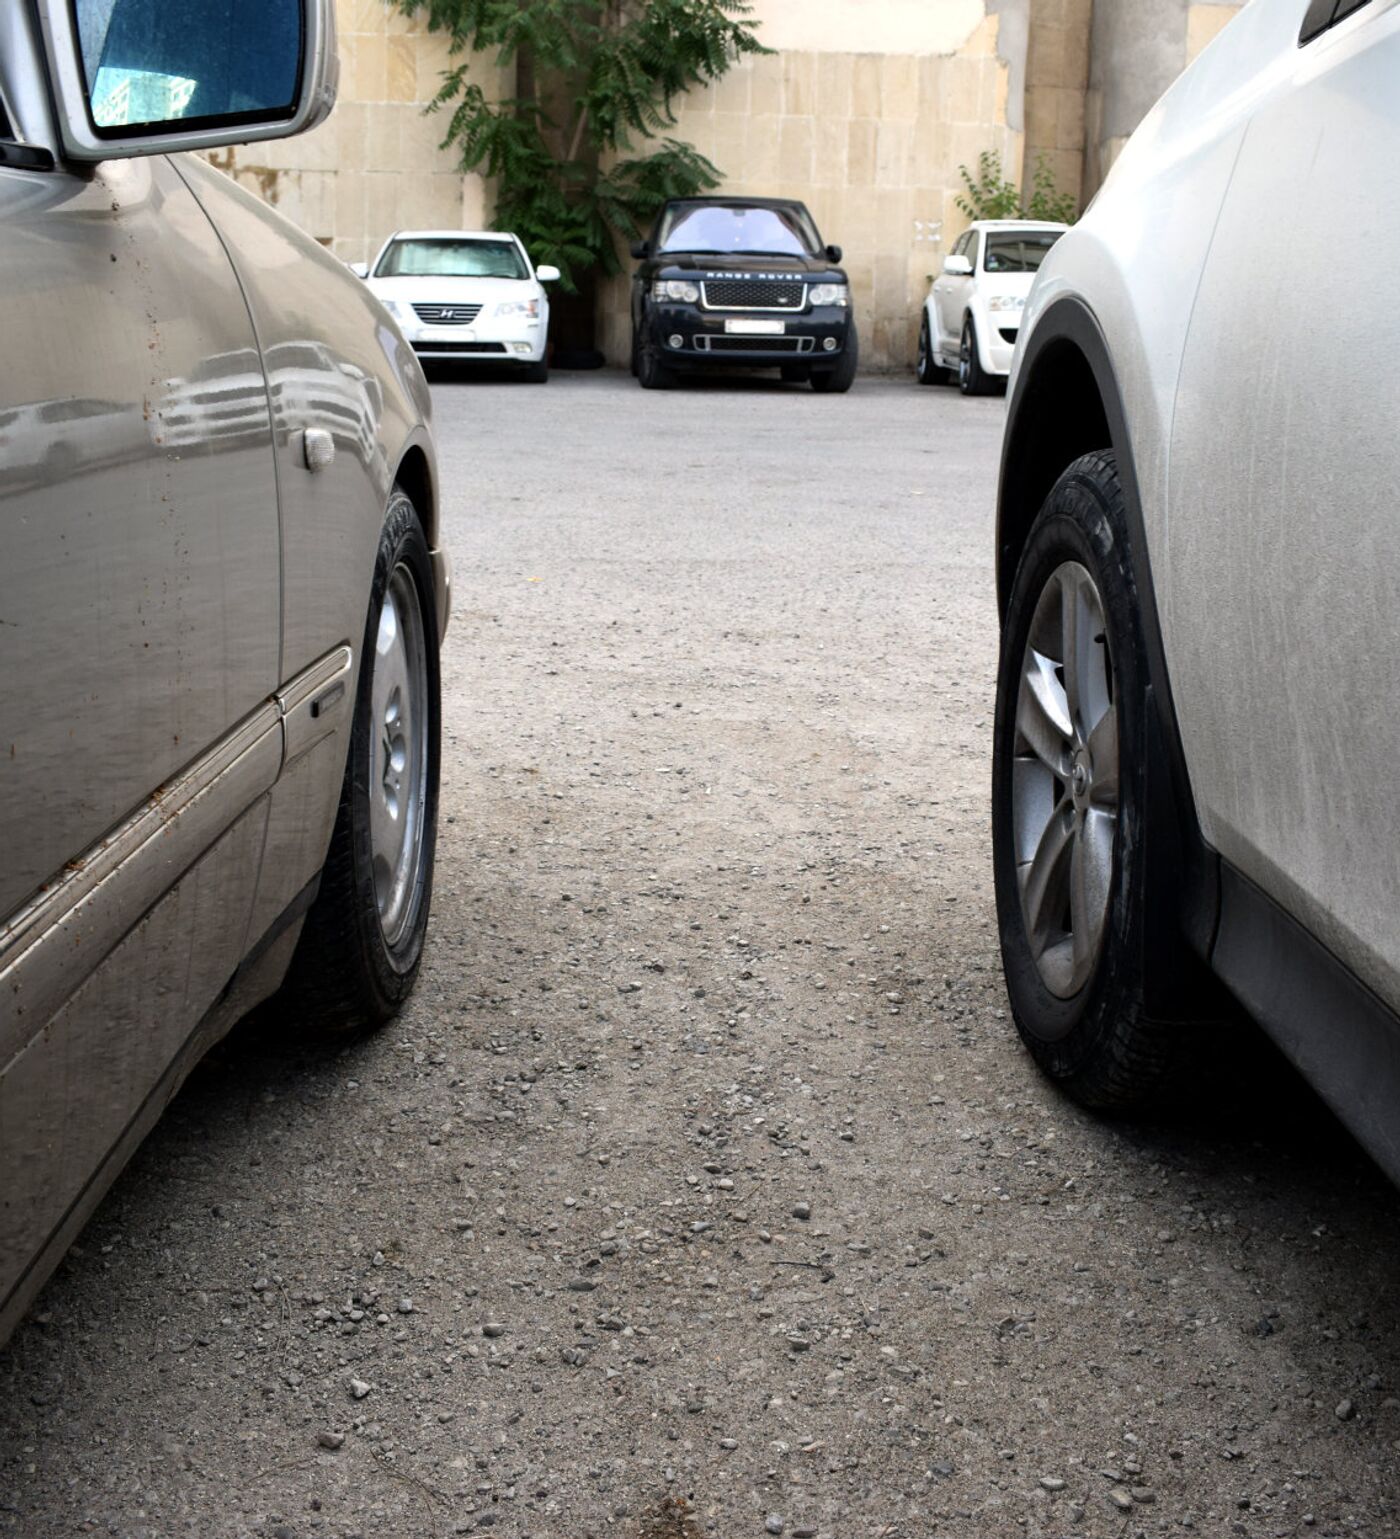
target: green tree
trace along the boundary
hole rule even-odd
[[[453,62],[428,110],[450,110],[443,146],[458,149],[462,170],[483,172],[497,187],[494,221],[520,235],[535,260],[559,266],[566,290],[590,289],[598,276],[621,270],[617,244],[645,230],[666,198],[699,193],[719,185],[720,172],[703,154],[665,132],[675,126],[674,100],[693,86],[720,78],[742,55],[766,53],[748,22],[749,0],[425,0],[388,0],[405,13],[425,12],[429,28],[447,35]],[[494,55],[514,72],[514,95],[494,101],[469,77],[472,53]]]
[[[1077,218],[1076,201],[1072,195],[1057,190],[1053,173],[1044,154],[1037,158],[1029,191],[1026,195],[1004,174],[999,153],[985,150],[979,157],[975,176],[965,164],[958,169],[966,191],[956,198],[957,206],[972,220],[1023,218],[1071,223]]]

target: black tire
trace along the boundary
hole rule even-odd
[[[665,390],[673,388],[677,382],[675,371],[662,363],[653,344],[643,339],[638,346],[637,379],[643,389],[654,390]]]
[[[1149,925],[1174,923],[1175,916],[1149,914],[1146,882],[1148,662],[1129,553],[1124,497],[1113,452],[1100,451],[1075,461],[1056,483],[1030,532],[1013,584],[1002,639],[995,719],[992,803],[994,874],[1003,965],[1014,1021],[1030,1053],[1049,1078],[1083,1104],[1098,1109],[1121,1109],[1156,1099],[1186,1070],[1198,1039],[1190,1023],[1153,1021],[1144,1008],[1143,954]],[[1019,747],[1022,774],[1045,775],[1017,722],[1028,643],[1038,606],[1068,562],[1087,569],[1101,601],[1102,643],[1107,648],[1106,677],[1117,725],[1115,762],[1117,806],[1102,936],[1086,979],[1073,994],[1047,987],[1044,959],[1037,961],[1021,895],[1017,856],[1025,863],[1036,820],[1019,829],[1012,801]],[[1048,829],[1074,794],[1068,782],[1056,785]],[[1066,866],[1063,881],[1067,890],[1072,879]],[[1068,819],[1080,818],[1077,802]]]
[[[634,320],[631,332],[630,359],[630,372],[633,378],[638,378],[640,371],[640,340],[637,326]]]
[[[835,366],[829,369],[821,369],[815,366],[811,368],[810,381],[812,389],[819,393],[844,393],[850,390],[855,380],[859,358],[859,342],[854,320],[849,326],[844,348]]]
[[[375,1029],[391,1019],[408,999],[417,979],[430,910],[437,824],[440,715],[438,631],[433,574],[425,535],[410,499],[397,488],[389,500],[375,565],[348,757],[337,817],[316,900],[308,914],[281,997],[300,1024],[320,1035],[353,1036]],[[386,939],[375,891],[371,849],[369,783],[373,752],[371,740],[373,669],[382,610],[392,574],[401,569],[410,575],[421,618],[427,713],[426,783],[423,790],[421,851],[407,911],[392,943]]]
[[[919,385],[928,386],[948,383],[949,371],[944,367],[935,363],[927,309],[925,309],[921,320],[916,367],[916,377]]]
[[[982,369],[975,324],[969,314],[965,319],[961,338],[958,371],[958,382],[963,395],[978,396],[990,393],[992,386],[991,377]]]
[[[782,380],[789,383],[806,383],[810,377],[810,365],[805,363],[785,363],[780,366],[780,372]]]
[[[525,366],[523,370],[523,378],[526,383],[532,383],[541,384],[547,382],[549,377],[549,364],[547,358],[543,358],[537,362],[533,362]]]

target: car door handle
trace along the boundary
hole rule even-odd
[[[303,457],[306,468],[314,474],[329,467],[334,459],[336,450],[333,435],[325,429],[305,429],[303,436]]]

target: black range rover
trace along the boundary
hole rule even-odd
[[[640,262],[632,281],[632,371],[645,389],[668,388],[679,372],[712,366],[779,367],[785,380],[808,380],[816,391],[843,392],[851,388],[858,360],[858,339],[839,247],[823,245],[806,206],[794,200],[727,197],[698,197],[670,201],[663,207],[649,240],[633,245],[632,254]]]

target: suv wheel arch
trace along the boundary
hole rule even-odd
[[[1008,413],[999,484],[996,547],[998,607],[1003,621],[1021,553],[1039,511],[1061,474],[1080,456],[1102,448],[1114,450],[1126,504],[1131,575],[1140,609],[1147,656],[1148,738],[1153,770],[1147,790],[1155,809],[1153,846],[1147,856],[1152,909],[1165,922],[1154,925],[1154,954],[1143,958],[1144,991],[1156,1013],[1191,1013],[1203,982],[1198,960],[1210,959],[1219,919],[1219,859],[1201,834],[1172,696],[1153,584],[1127,417],[1104,334],[1091,310],[1075,297],[1056,300],[1038,321],[1019,364]]]

